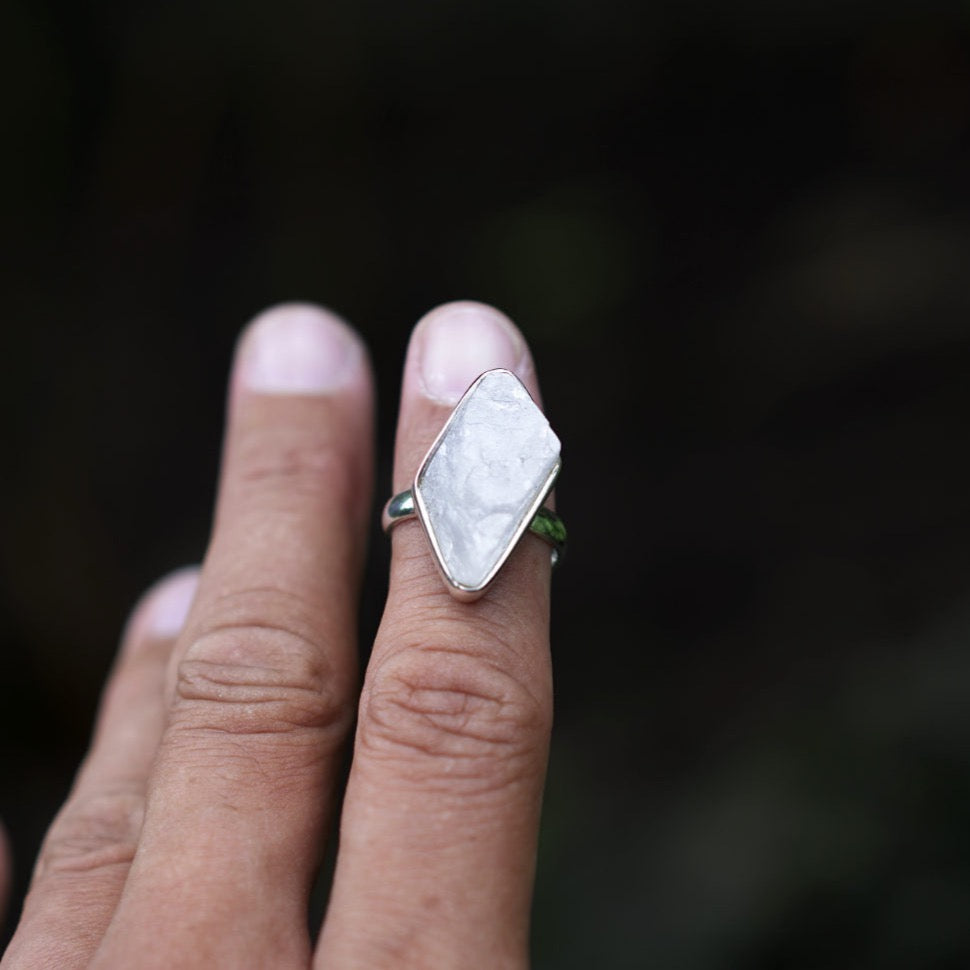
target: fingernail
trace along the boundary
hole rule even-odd
[[[487,370],[502,367],[518,373],[525,367],[528,357],[524,340],[512,323],[500,312],[483,304],[471,303],[454,303],[440,307],[428,315],[421,324],[419,351],[421,383],[426,396],[453,407],[478,376]]]
[[[147,610],[146,627],[151,636],[160,639],[174,638],[178,635],[184,625],[198,586],[199,574],[197,567],[186,567],[162,580],[150,594]]]
[[[337,390],[347,382],[360,358],[361,347],[352,330],[337,317],[315,306],[304,304],[287,304],[266,311],[249,326],[242,339],[237,366],[238,379],[247,390],[270,394],[326,394]]]

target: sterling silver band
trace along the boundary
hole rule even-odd
[[[567,533],[563,520],[553,511],[543,506],[536,513],[529,526],[529,531],[545,541],[552,547],[552,566],[556,565],[565,553]],[[389,533],[392,528],[401,522],[418,517],[412,490],[408,489],[393,496],[385,505],[382,516],[382,527],[385,533]]]

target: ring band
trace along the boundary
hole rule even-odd
[[[567,532],[561,519],[544,505],[561,469],[560,441],[520,380],[506,369],[497,369],[484,372],[463,395],[419,466],[411,488],[394,495],[386,505],[381,520],[386,533],[399,522],[416,517],[424,529],[437,566],[450,592],[457,598],[468,602],[482,596],[526,531],[534,532],[552,546],[552,563],[562,558]]]
[[[565,523],[556,513],[542,505],[528,526],[528,531],[547,542],[552,547],[551,560],[553,567],[564,557],[567,535]],[[397,524],[418,517],[412,490],[408,488],[394,496],[386,503],[382,516],[382,528],[386,534]]]

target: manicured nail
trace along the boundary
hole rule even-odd
[[[464,302],[444,305],[431,312],[420,324],[419,346],[421,382],[425,395],[445,405],[454,406],[468,388],[484,371],[499,367],[509,369],[523,378],[529,359],[524,340],[511,321],[498,311],[483,304]]]
[[[239,351],[237,370],[238,379],[247,390],[270,394],[324,394],[336,391],[349,380],[361,358],[361,346],[351,329],[334,315],[309,304],[288,304],[270,309],[257,318],[244,333]]]
[[[198,585],[199,573],[197,567],[186,567],[166,577],[150,592],[147,607],[146,627],[152,636],[159,639],[167,639],[176,637],[184,625]]]

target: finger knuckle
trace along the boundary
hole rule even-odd
[[[87,873],[112,866],[128,865],[134,857],[141,829],[144,810],[144,794],[140,786],[119,785],[77,797],[67,803],[48,833],[38,860],[35,881],[59,873]]]
[[[352,477],[346,456],[340,454],[335,444],[320,432],[303,429],[281,429],[275,426],[271,429],[250,430],[241,440],[234,458],[234,481],[237,487],[250,495],[273,496],[276,502],[286,505],[325,493],[340,498],[352,498]]]
[[[362,699],[358,743],[378,762],[402,765],[404,775],[426,786],[438,781],[449,786],[459,784],[501,787],[530,772],[544,748],[551,726],[551,703],[531,690],[522,681],[487,658],[454,648],[438,648],[425,645],[403,649],[384,661],[371,676]]]
[[[170,730],[243,736],[310,735],[316,743],[330,735],[336,742],[344,733],[350,718],[349,703],[337,682],[320,645],[296,628],[247,622],[227,623],[209,629],[194,642],[178,665]]]

